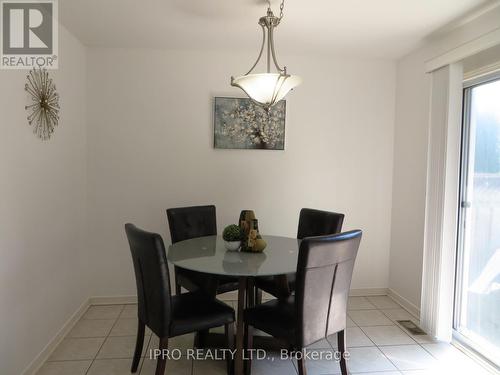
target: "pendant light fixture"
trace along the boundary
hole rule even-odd
[[[238,77],[231,77],[231,85],[239,88],[245,92],[248,97],[261,106],[267,111],[275,104],[286,96],[288,92],[300,84],[303,80],[298,76],[288,74],[286,67],[281,68],[277,61],[274,44],[274,30],[280,23],[283,17],[284,1],[280,4],[280,17],[275,17],[272,11],[270,1],[268,0],[268,7],[266,16],[261,17],[258,23],[262,27],[263,37],[259,54],[257,60],[246,74]],[[255,68],[263,56],[264,48],[266,46],[266,57],[267,71],[264,73],[252,73]],[[271,72],[271,60],[276,70],[276,72]]]

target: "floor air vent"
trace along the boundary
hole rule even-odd
[[[404,328],[414,335],[426,335],[426,333],[419,327],[413,322],[410,320],[397,320],[398,323]]]

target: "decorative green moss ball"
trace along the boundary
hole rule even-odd
[[[231,224],[226,227],[223,232],[223,239],[230,242],[235,241],[241,241],[242,239],[242,231],[239,226],[235,225],[236,224]]]

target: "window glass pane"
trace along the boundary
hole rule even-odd
[[[463,169],[465,181],[462,206],[464,221],[461,230],[463,239],[459,255],[460,264],[458,276],[460,288],[457,308],[459,312],[457,330],[478,346],[483,354],[494,361],[500,360],[500,159],[500,80],[470,88],[469,115],[464,126],[469,127],[465,141],[468,151],[464,160],[465,165]]]

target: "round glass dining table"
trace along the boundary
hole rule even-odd
[[[244,370],[243,357],[243,343],[244,327],[242,318],[244,308],[248,305],[247,295],[251,295],[253,290],[252,281],[254,277],[265,276],[275,276],[284,275],[296,272],[300,239],[276,236],[261,236],[268,243],[263,253],[254,253],[225,250],[224,241],[221,236],[207,236],[181,241],[170,245],[167,256],[168,261],[176,266],[184,269],[216,275],[237,277],[239,281],[238,296],[238,308],[236,334],[235,375],[242,375]]]
[[[299,239],[276,236],[263,236],[267,244],[264,252],[256,253],[226,250],[221,236],[206,236],[177,242],[169,247],[167,258],[175,266],[194,271],[212,274],[239,277],[247,277],[270,276],[292,273],[296,271],[297,264]]]

